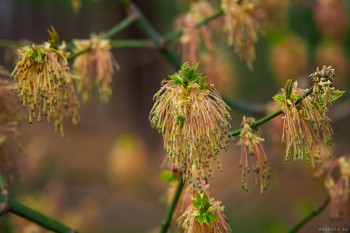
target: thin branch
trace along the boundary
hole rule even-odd
[[[14,47],[14,48],[23,46],[28,45],[28,42],[24,42],[15,40],[1,39],[0,40],[0,47]]]
[[[135,14],[129,14],[126,18],[117,24],[105,33],[102,37],[104,39],[106,39],[111,37],[118,33],[129,26],[138,19],[138,16]],[[74,58],[91,50],[91,46],[87,48],[82,50],[71,54],[67,59],[69,60],[74,59]],[[70,44],[66,46],[70,48],[73,47],[73,44]]]
[[[127,40],[111,40],[110,43],[109,43],[112,48],[138,48],[142,47],[146,48],[150,48],[154,47],[154,46],[152,42],[148,40],[137,39],[133,40],[129,39]]]
[[[167,213],[164,220],[161,228],[160,233],[166,233],[170,226],[172,217],[176,206],[183,188],[185,183],[186,182],[182,179],[180,179],[175,193],[171,203],[169,207],[168,208]]]
[[[107,39],[122,31],[124,29],[131,25],[131,24],[137,20],[138,16],[135,14],[129,14],[126,18],[117,24],[105,33],[102,36],[103,39]],[[150,46],[149,43],[138,41],[137,42],[132,40],[128,41],[128,43],[125,39],[124,41],[114,42],[115,46],[113,47],[146,47]],[[18,47],[23,46],[29,44],[26,42],[22,42],[11,40],[4,39],[0,39],[0,47]],[[87,48],[82,50],[71,54],[67,59],[69,60],[74,59],[74,58],[91,50],[91,46]],[[66,46],[70,49],[71,49],[75,46],[71,43],[70,43]]]
[[[177,69],[179,69],[181,65],[181,62],[175,54],[169,49],[164,46],[164,41],[160,34],[159,34],[144,16],[142,13],[135,4],[131,3],[129,3],[127,7],[128,7],[129,14],[136,14],[138,17],[137,24],[140,28],[153,43],[154,43],[155,47],[159,48],[159,50],[164,57]]]
[[[86,48],[77,52],[73,53],[66,58],[69,60],[71,60],[91,50],[91,47],[87,47],[89,48]]]
[[[113,36],[129,26],[130,25],[138,19],[137,15],[133,14],[129,14],[125,19],[113,27],[102,36],[103,39],[111,38]]]
[[[250,126],[251,128],[255,128],[263,124],[279,115],[283,113],[282,109],[277,111],[264,117],[257,121],[256,121],[251,125]],[[297,105],[298,104],[306,97],[312,93],[313,88],[311,88],[306,91],[306,92],[301,98],[297,100],[295,104]],[[229,132],[229,136],[236,136],[240,134],[241,133],[241,129],[239,129]]]
[[[6,194],[5,196],[3,192],[0,195],[0,202],[4,202],[8,201],[8,208],[7,212],[10,212],[17,215],[29,220],[30,221],[34,222],[47,229],[58,233],[76,233],[76,231],[66,226],[55,220],[51,219],[48,217],[26,206],[15,201],[10,198],[7,200]]]
[[[221,9],[220,9],[212,15],[200,20],[199,21],[195,23],[195,27],[198,28],[202,26],[203,25],[207,24],[213,20],[223,15],[224,13],[225,12]],[[164,42],[164,43],[168,43],[175,39],[183,34],[187,27],[184,27],[180,29],[179,30],[170,32],[167,34],[163,36]]]
[[[243,113],[245,113],[253,115],[262,115],[266,114],[266,110],[264,105],[260,104],[255,104],[242,101],[239,101],[232,98],[229,98],[224,96],[222,97],[224,101],[231,109],[235,109]]]
[[[328,195],[321,206],[320,206],[316,209],[311,212],[300,221],[300,222],[293,226],[293,228],[288,232],[291,233],[295,233],[299,231],[304,225],[310,221],[315,217],[322,213],[326,208],[328,205],[330,201],[330,197]]]

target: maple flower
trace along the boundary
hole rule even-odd
[[[187,208],[183,214],[177,220],[179,225],[183,228],[185,233],[227,233],[231,232],[231,230],[226,218],[226,217],[223,213],[224,207],[222,206],[220,201],[216,201],[215,199],[210,197],[206,191],[200,192],[195,192],[193,197],[192,202]]]
[[[226,31],[228,38],[228,44],[234,47],[235,51],[239,54],[241,58],[245,59],[249,67],[252,67],[252,63],[255,58],[255,51],[254,46],[257,42],[257,34],[260,29],[261,31],[264,14],[257,0],[221,0],[221,6],[225,13],[224,18],[224,30]]]
[[[312,93],[310,96],[311,103],[314,108],[314,111],[318,111],[320,115],[320,119],[314,119],[315,122],[320,129],[323,135],[324,141],[327,144],[332,144],[332,139],[333,131],[330,125],[331,121],[327,114],[333,102],[340,98],[345,92],[334,88],[333,83],[336,78],[335,70],[330,66],[324,66],[321,70],[317,67],[316,71],[310,75],[310,77],[313,83],[313,88]]]
[[[278,94],[273,97],[275,101],[279,102],[281,105],[281,109],[284,113],[283,118],[283,128],[282,141],[286,143],[286,160],[289,160],[292,155],[294,160],[305,160],[310,161],[313,167],[321,163],[320,157],[321,149],[321,138],[328,145],[333,135],[333,130],[330,124],[330,120],[324,112],[328,111],[315,106],[315,100],[317,92],[305,97],[306,90],[298,88],[298,83],[289,80],[286,85],[282,90],[283,94]]]
[[[334,101],[341,97],[344,93],[344,91],[336,90],[333,83],[336,78],[335,70],[330,66],[324,66],[321,70],[317,67],[316,71],[310,75],[310,77],[313,83],[313,91],[312,93],[313,103],[318,110],[322,112],[322,114],[326,114]]]
[[[227,134],[231,127],[229,123],[230,116],[228,112],[229,108],[224,102],[212,84],[207,83],[205,79],[201,74],[197,72],[198,65],[191,67],[186,62],[181,68],[179,72],[170,76],[170,80],[163,81],[161,89],[154,95],[155,102],[150,112],[150,118],[151,126],[157,129],[159,133],[163,136],[164,146],[169,158],[177,169],[182,171],[187,178],[193,175],[201,177],[212,177],[212,170],[210,164],[211,160],[217,161],[220,169],[221,165],[217,157],[220,148],[227,148],[229,137]]]
[[[29,123],[34,118],[41,122],[43,115],[46,116],[47,120],[54,119],[56,130],[63,135],[63,119],[70,118],[75,125],[78,121],[79,116],[78,111],[79,104],[75,94],[73,84],[68,73],[68,63],[66,58],[58,51],[52,48],[48,42],[43,45],[36,45],[26,46],[19,50],[20,58],[12,74],[14,85],[14,89],[21,99],[22,105],[28,108]]]
[[[101,39],[95,36],[94,36],[89,40],[73,40],[75,47],[74,52],[78,53],[82,51],[88,51],[76,57],[73,64],[73,73],[79,77],[77,81],[78,90],[82,95],[83,100],[85,101],[89,100],[92,91],[95,86],[98,90],[99,94],[101,100],[107,102],[109,98],[112,93],[111,85],[113,76],[116,70],[119,69],[119,65],[113,56],[110,45],[110,41],[106,39]]]
[[[242,186],[247,192],[248,186],[246,178],[246,173],[250,171],[249,161],[251,161],[252,170],[256,173],[256,184],[260,186],[260,192],[262,193],[266,190],[270,176],[270,168],[267,162],[267,158],[261,143],[265,140],[259,136],[257,131],[252,129],[250,126],[255,120],[252,118],[248,118],[244,117],[243,119],[241,132],[240,135],[240,139],[236,144],[241,146],[241,152],[240,165],[242,168]]]
[[[186,13],[179,16],[175,22],[175,27],[178,29],[185,28],[184,32],[180,38],[182,59],[184,61],[189,61],[189,64],[193,65],[197,63],[200,59],[201,55],[201,50],[213,51],[214,47],[214,43],[212,37],[210,29],[210,24],[201,26],[197,28],[195,24],[196,22],[212,15],[215,11],[211,4],[206,1],[199,1],[191,4],[189,12]]]
[[[198,62],[202,65],[200,68],[208,78],[206,79],[215,85],[218,90],[222,90],[227,87],[229,70],[225,63],[224,59],[221,55],[213,40],[213,34],[217,29],[221,27],[220,21],[216,20],[210,22],[197,28],[196,23],[206,18],[211,16],[215,13],[215,9],[209,1],[202,1],[204,0],[191,3],[189,11],[179,16],[175,22],[175,28],[179,30],[184,30],[179,40],[181,49],[181,56],[183,61],[188,61],[191,66]]]

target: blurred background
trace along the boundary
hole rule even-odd
[[[87,103],[81,103],[81,122],[76,126],[66,123],[64,139],[54,132],[53,125],[46,122],[29,124],[24,120],[20,126],[21,139],[26,156],[15,156],[16,171],[9,188],[15,199],[81,232],[87,233],[138,232],[157,232],[166,211],[167,184],[160,179],[161,165],[166,155],[162,145],[162,137],[149,125],[148,114],[153,104],[152,97],[159,88],[161,81],[176,71],[157,51],[146,48],[126,48],[112,50],[121,68],[116,74],[113,84],[113,95],[108,103],[101,103],[96,95]],[[332,65],[335,69],[338,78],[335,83],[336,87],[343,90],[349,90],[350,26],[350,2],[343,0],[282,0],[262,0],[266,15],[265,29],[256,47],[256,57],[252,71],[222,39],[217,41],[228,82],[221,91],[226,97],[271,109],[272,96],[278,92],[288,78],[298,80],[302,87],[310,86],[308,76],[317,66]],[[214,178],[210,183],[210,190],[213,197],[222,201],[233,232],[285,232],[311,211],[322,203],[327,194],[322,179],[314,179],[312,167],[308,164],[284,161],[284,146],[280,142],[282,128],[280,119],[276,119],[262,126],[265,148],[272,171],[271,185],[264,195],[259,194],[259,189],[254,184],[254,174],[249,175],[249,191],[245,192],[241,187],[241,171],[238,165],[240,150],[235,144],[237,140],[232,142],[228,151],[220,154],[224,172],[215,171]],[[47,29],[54,26],[61,39],[69,42],[73,39],[87,39],[92,34],[106,31],[126,17],[126,13],[117,1],[107,0],[82,0],[79,12],[74,11],[70,0],[53,1],[35,0],[0,0],[0,39],[27,40],[40,44],[48,39]],[[175,18],[188,9],[192,1],[160,0],[140,1],[134,1],[158,31],[162,34],[173,31]],[[350,106],[348,93],[334,106],[330,115],[334,123],[335,136],[332,151],[334,157],[349,154]],[[6,232],[17,232],[36,233],[47,232],[39,227],[12,215],[1,216]],[[300,232],[319,232],[319,228],[331,225],[328,209],[307,224]],[[0,47],[0,63],[11,71],[14,67],[15,54],[13,49]],[[112,39],[147,38],[136,25],[132,25]],[[232,108],[232,129],[239,128],[242,116],[248,114]],[[169,45],[173,50],[179,52],[176,42]]]

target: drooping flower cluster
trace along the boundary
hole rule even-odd
[[[229,74],[227,74],[229,71],[218,49],[213,40],[213,33],[219,26],[219,21],[214,21],[208,24],[202,25],[200,27],[196,27],[196,23],[214,14],[215,10],[209,1],[201,0],[192,3],[189,11],[179,16],[175,22],[175,27],[178,29],[184,29],[182,36],[180,37],[181,55],[183,61],[188,61],[191,66],[198,62],[201,64],[201,68],[207,76],[209,81],[215,84],[216,88],[220,90],[226,88]]]
[[[317,178],[318,177],[325,174],[324,184],[328,191],[330,197],[331,213],[331,218],[335,221],[337,225],[341,225],[342,222],[347,221],[350,215],[348,207],[350,204],[349,202],[350,198],[350,185],[349,187],[350,179],[350,159],[344,156],[340,157],[340,158],[328,161],[316,174]],[[335,175],[337,170],[341,175],[337,178],[334,177],[334,173]]]
[[[241,146],[241,152],[240,165],[242,168],[242,186],[247,192],[248,186],[246,178],[246,173],[250,171],[249,159],[251,164],[252,169],[256,174],[256,184],[260,186],[260,192],[262,193],[266,190],[270,176],[270,170],[269,166],[267,162],[267,158],[261,143],[265,140],[259,136],[257,131],[252,129],[250,126],[255,120],[252,118],[243,118],[243,119],[241,131],[240,135],[240,139],[236,144]]]
[[[183,228],[184,232],[189,233],[227,233],[231,232],[231,230],[226,218],[226,217],[223,213],[224,207],[222,206],[220,201],[217,201],[209,196],[206,190],[200,193],[195,191],[193,194],[192,202],[178,219],[179,226]]]
[[[78,110],[79,104],[75,93],[73,84],[68,73],[68,66],[67,59],[58,51],[50,47],[49,42],[42,45],[36,45],[26,46],[19,50],[20,58],[12,74],[14,85],[14,89],[21,99],[22,105],[28,108],[29,123],[34,117],[40,122],[45,115],[48,120],[53,119],[57,131],[63,135],[63,122],[65,118],[70,118],[75,125],[78,121],[79,117]]]
[[[241,56],[241,58],[245,59],[249,67],[252,67],[252,63],[255,58],[255,51],[254,46],[257,42],[258,31],[262,29],[262,25],[264,14],[260,6],[258,1],[254,0],[243,0],[239,1],[235,0],[221,0],[221,6],[225,13],[224,18],[224,29],[228,36],[228,44],[234,47],[235,51]]]
[[[200,27],[196,27],[195,23],[213,14],[215,11],[212,6],[208,1],[199,1],[191,4],[190,11],[182,15],[176,20],[175,25],[179,29],[185,27],[185,29],[180,39],[182,47],[181,49],[182,61],[189,61],[190,65],[196,64],[200,59],[200,53],[204,51],[202,50],[211,51],[214,49],[214,44],[209,26],[211,25],[204,25]]]
[[[205,177],[212,176],[212,170],[210,164],[211,160],[217,160],[219,149],[227,148],[229,137],[227,134],[230,129],[228,107],[215,89],[212,84],[207,83],[205,79],[201,74],[197,72],[197,66],[190,67],[188,63],[185,63],[179,72],[174,75],[170,76],[170,80],[163,81],[161,89],[154,96],[155,103],[150,113],[150,120],[152,127],[156,128],[163,137],[164,145],[169,157],[176,169],[183,171],[186,177],[199,174],[199,177]],[[219,167],[221,166],[218,160]]]
[[[278,94],[273,97],[275,101],[280,102],[283,113],[283,128],[282,141],[286,143],[286,155],[285,159],[288,161],[291,157],[295,160],[310,160],[313,167],[321,162],[319,156],[320,154],[320,137],[317,122],[319,122],[320,116],[319,112],[313,108],[309,98],[304,98],[297,107],[297,101],[305,94],[305,90],[298,88],[298,83],[296,82],[292,83],[290,79],[282,90],[283,94]],[[312,122],[314,122],[314,126]]]
[[[282,141],[286,142],[286,160],[289,160],[292,155],[294,160],[310,160],[313,167],[320,163],[321,141],[327,144],[331,143],[333,132],[329,117],[325,114],[327,113],[332,101],[341,97],[344,92],[340,91],[333,91],[329,88],[335,76],[334,70],[329,67],[325,67],[320,71],[318,70],[310,76],[314,83],[311,95],[305,96],[307,91],[300,88],[299,89],[297,81],[292,84],[291,80],[288,81],[284,89],[282,89],[283,94],[278,94],[273,97],[275,101],[279,102],[281,105],[281,109],[284,113],[283,118],[284,119]]]
[[[95,36],[94,36],[89,40],[74,40],[73,42],[75,46],[74,52],[78,53],[83,51],[87,51],[75,58],[73,65],[73,72],[79,77],[77,81],[77,85],[78,91],[82,93],[82,97],[84,101],[89,100],[92,90],[96,87],[99,93],[100,99],[107,102],[109,98],[112,93],[111,85],[113,76],[116,70],[119,69],[119,66],[112,54],[110,45],[110,41],[106,39],[101,39]]]

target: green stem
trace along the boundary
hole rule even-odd
[[[153,43],[151,41],[147,40],[143,40],[139,39],[141,40],[114,40],[110,41],[110,46],[113,48],[118,48],[135,47],[144,47],[149,48],[153,46]]]
[[[138,16],[138,20],[137,23],[138,25],[151,40],[157,45],[161,45],[162,41],[163,41],[160,35],[159,34],[144,16],[137,6],[134,4],[130,4],[129,8],[129,12]]]
[[[255,128],[263,124],[279,115],[283,113],[282,109],[277,111],[264,117],[250,125],[251,128]],[[311,88],[306,91],[306,92],[302,97],[295,102],[296,105],[300,103],[303,99],[312,93],[313,88]],[[227,134],[230,136],[236,136],[240,134],[241,133],[241,129],[237,129],[237,130],[232,131]]]
[[[169,49],[165,47],[164,46],[164,41],[160,34],[159,34],[144,16],[142,13],[135,4],[131,3],[130,3],[128,7],[129,7],[129,12],[138,16],[138,20],[137,23],[140,28],[153,43],[154,43],[155,47],[159,48],[159,50],[164,57],[178,70],[181,66],[181,62],[175,54]]]
[[[4,39],[0,39],[0,47],[19,47],[23,46],[28,45],[28,42],[24,42],[12,40]]]
[[[104,39],[110,38],[121,31],[126,28],[138,19],[137,15],[133,14],[129,14],[125,19],[113,27],[105,33],[104,34],[102,37]]]
[[[330,201],[330,197],[328,196],[327,196],[322,205],[318,207],[318,208],[314,210],[306,216],[290,230],[289,233],[295,233],[299,231],[303,226],[315,217],[317,216],[325,210],[328,205]]]
[[[235,109],[240,111],[241,112],[254,115],[264,115],[266,111],[264,106],[262,105],[249,103],[237,100],[223,96],[222,97],[224,101],[231,109]]]
[[[225,12],[221,9],[220,9],[212,15],[199,21],[195,23],[195,27],[200,27],[203,25],[207,24],[213,20],[223,15],[224,13]],[[180,36],[183,34],[187,27],[185,27],[175,31],[173,31],[163,36],[164,42],[167,43],[171,42],[171,41]]]
[[[185,183],[183,179],[180,179],[175,193],[171,203],[169,207],[168,208],[167,213],[164,220],[161,228],[160,233],[166,233],[170,226],[172,217],[173,214],[176,206],[179,199],[180,195]]]
[[[88,48],[81,50],[77,52],[73,53],[66,58],[69,60],[71,60],[91,50],[91,47],[88,47]]]
[[[101,38],[103,39],[107,39],[113,36],[121,31],[126,28],[138,19],[138,16],[135,14],[129,14],[128,17],[123,20],[106,32]],[[91,46],[87,48],[82,50],[71,54],[67,59],[69,60],[73,59],[82,54],[91,50]],[[72,44],[67,45],[68,48],[72,48],[74,45]]]
[[[52,219],[51,219],[44,215],[30,208],[15,201],[16,200],[9,199],[8,202],[9,207],[8,212],[10,212],[17,215],[22,217],[30,221],[34,222],[47,229],[58,233],[76,233],[76,231]],[[4,194],[0,194],[0,200],[1,202],[6,201],[6,196],[5,198]]]

